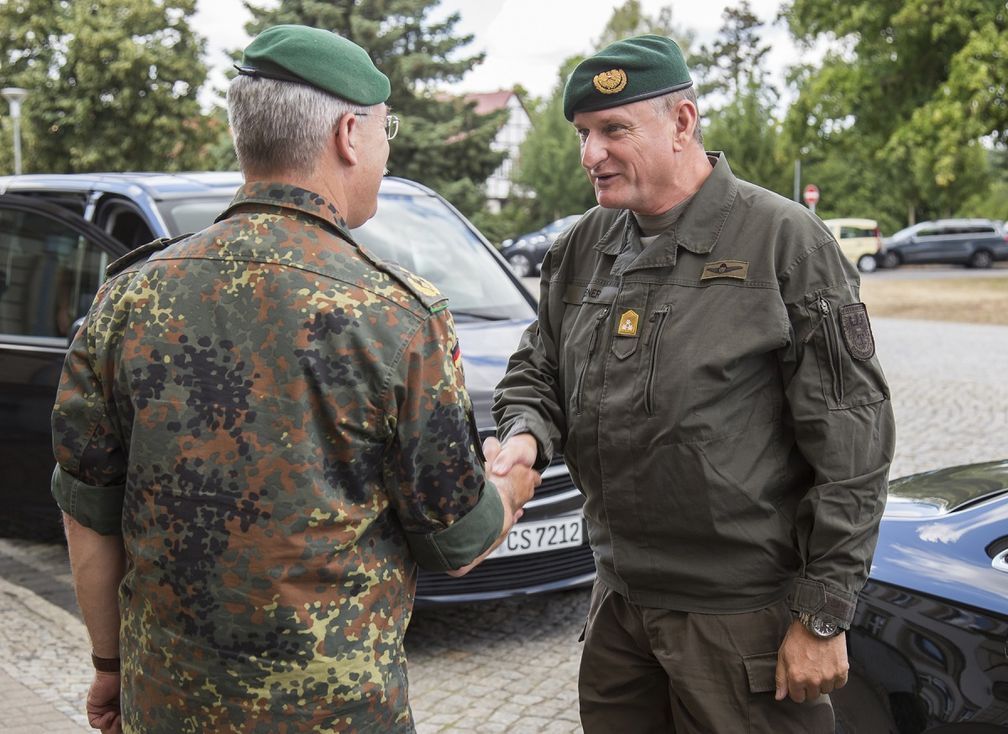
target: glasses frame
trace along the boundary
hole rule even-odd
[[[390,141],[395,138],[398,133],[399,127],[399,119],[397,115],[388,113],[385,118],[384,123],[386,138]],[[354,116],[372,116],[371,113],[363,112],[355,112]]]

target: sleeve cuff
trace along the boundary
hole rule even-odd
[[[419,566],[427,570],[436,571],[455,570],[470,563],[487,550],[500,535],[504,520],[504,506],[496,488],[490,481],[486,479],[482,494],[476,505],[458,520],[442,530],[431,533],[406,533],[407,542]]]
[[[77,479],[57,465],[54,470],[51,482],[51,492],[60,509],[82,525],[89,528],[102,535],[121,535],[122,507],[126,484],[100,487],[89,485]]]
[[[857,594],[848,594],[829,589],[821,582],[805,578],[799,578],[795,580],[793,589],[788,595],[787,600],[792,610],[797,613],[807,613],[821,616],[830,621],[835,621],[842,629],[848,629],[853,619],[857,601]]]

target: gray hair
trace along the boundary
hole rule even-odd
[[[693,138],[702,148],[703,140],[697,97],[694,86],[688,88],[655,97],[650,100],[654,110],[657,115],[662,118],[666,118],[668,114],[677,103],[683,100],[690,101],[698,110],[696,123]]]
[[[314,173],[323,149],[339,120],[346,114],[367,111],[361,107],[307,85],[239,74],[231,82],[227,93],[228,115],[238,160],[242,171],[268,174],[297,172],[306,175]]]

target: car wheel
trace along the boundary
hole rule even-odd
[[[508,262],[515,275],[519,277],[527,277],[531,275],[533,271],[533,264],[527,256],[521,253],[513,253],[507,257]]]
[[[967,265],[972,268],[983,269],[991,267],[993,259],[990,253],[985,250],[978,250],[972,254]]]
[[[868,273],[874,272],[878,268],[878,263],[875,256],[870,254],[865,254],[860,257],[857,262],[857,267],[861,272]]]
[[[899,266],[901,261],[899,256],[896,252],[889,251],[882,255],[880,264],[883,269],[892,269]]]

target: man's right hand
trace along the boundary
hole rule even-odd
[[[538,448],[536,440],[531,433],[519,433],[508,438],[500,449],[499,454],[492,460],[486,452],[486,445],[490,440],[484,443],[484,452],[494,474],[507,474],[513,466],[518,465],[530,468],[535,464],[538,454]]]
[[[501,532],[497,539],[487,550],[471,563],[459,569],[446,572],[451,576],[463,576],[489,556],[503,541],[512,527],[523,514],[522,506],[533,497],[535,488],[541,483],[541,475],[530,467],[535,459],[534,447],[531,461],[526,462],[515,460],[508,460],[507,468],[504,472],[498,471],[498,467],[504,466],[497,461],[503,453],[500,443],[494,438],[487,438],[483,445],[488,474],[499,494],[505,509]],[[532,438],[533,448],[536,442]]]
[[[535,441],[530,434],[519,434],[519,436],[531,438],[533,448],[532,459],[526,462],[520,448],[507,454],[513,438],[502,446],[495,438],[487,438],[483,445],[483,451],[490,469],[489,474],[500,494],[511,517],[505,519],[504,536],[522,514],[522,506],[532,498],[535,489],[542,481],[539,473],[531,469],[535,459]]]

